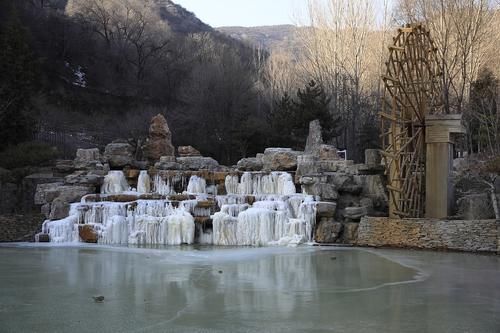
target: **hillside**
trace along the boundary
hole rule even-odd
[[[299,47],[299,43],[296,35],[298,28],[292,25],[278,25],[274,26],[242,27],[220,27],[215,29],[231,37],[251,44],[258,47],[262,47],[268,50],[273,50],[288,51],[294,53],[298,51]]]
[[[242,153],[258,152],[263,146],[262,140],[252,129],[262,129],[260,110],[266,109],[256,91],[257,72],[254,61],[254,49],[245,43],[217,31],[197,18],[195,14],[169,0],[34,0],[30,1],[4,0],[0,2],[0,49],[9,50],[0,54],[0,87],[0,138],[5,147],[35,138],[58,146],[64,154],[83,146],[99,146],[119,138],[139,138],[144,135],[152,115],[161,113],[168,119],[176,145],[192,145],[223,162],[235,161]],[[193,129],[197,129],[197,136],[192,135]],[[245,125],[246,131],[240,130]]]

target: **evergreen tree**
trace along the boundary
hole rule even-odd
[[[35,65],[31,51],[27,41],[27,34],[20,22],[15,9],[13,8],[10,13],[8,20],[0,31],[0,142],[2,142],[4,147],[10,144],[14,144],[24,141],[29,138],[30,131],[32,124],[32,118],[30,114],[30,98],[34,90],[35,76]]]
[[[308,134],[309,123],[315,119],[319,119],[322,127],[322,136],[325,141],[329,141],[339,135],[338,134],[337,127],[341,117],[333,117],[330,111],[330,104],[331,98],[327,96],[323,88],[312,79],[305,87],[305,89],[298,89],[297,96],[298,100],[294,104],[293,123],[294,121],[294,134],[296,141],[302,145],[304,144]]]
[[[294,103],[292,99],[289,94],[285,92],[279,101],[275,102],[273,111],[270,116],[270,122],[272,131],[271,136],[272,136],[271,140],[273,145],[278,146],[288,146],[292,140],[291,134],[294,128]]]

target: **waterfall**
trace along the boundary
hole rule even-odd
[[[190,193],[196,194],[201,193],[201,194],[206,193],[206,183],[205,179],[202,178],[197,176],[191,176],[187,187],[187,192]]]
[[[125,177],[123,171],[109,171],[109,173],[105,176],[103,185],[101,188],[101,194],[119,194],[125,192],[129,190],[129,186]]]
[[[316,203],[313,196],[295,193],[295,186],[290,174],[283,172],[274,172],[267,174],[246,172],[240,177],[231,174],[225,178],[227,195],[216,195],[207,193],[206,179],[196,176],[191,176],[185,194],[172,199],[142,200],[143,194],[151,192],[151,179],[146,171],[141,171],[138,180],[137,193],[128,193],[124,198],[127,202],[94,201],[92,196],[85,197],[78,203],[71,204],[69,217],[61,220],[44,222],[42,231],[50,236],[51,242],[80,242],[79,227],[86,224],[94,231],[100,244],[121,245],[175,245],[199,243],[227,246],[239,246],[295,245],[305,242],[312,242],[316,218]],[[106,200],[108,194],[121,194],[129,189],[123,171],[111,171],[105,178],[100,199]],[[169,195],[174,193],[170,178],[166,182],[157,174],[153,181],[153,192],[164,195]]]
[[[151,180],[149,176],[147,171],[143,170],[142,172],[141,170],[138,179],[137,192],[140,193],[144,194],[152,192],[151,191]]]

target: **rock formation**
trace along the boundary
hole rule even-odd
[[[147,141],[143,149],[145,158],[151,162],[155,162],[159,160],[162,156],[174,156],[175,152],[174,147],[171,142],[172,136],[166,120],[163,115],[159,114],[151,119],[151,124],[149,130],[149,136]]]

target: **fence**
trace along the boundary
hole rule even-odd
[[[48,126],[40,123],[35,129],[32,137],[33,141],[46,143],[57,148],[60,154],[61,158],[68,159],[74,158],[77,149],[95,148],[96,147],[101,149],[108,143],[120,136],[116,133],[110,133],[104,130],[79,128],[72,126],[67,126],[63,125],[57,126]]]

